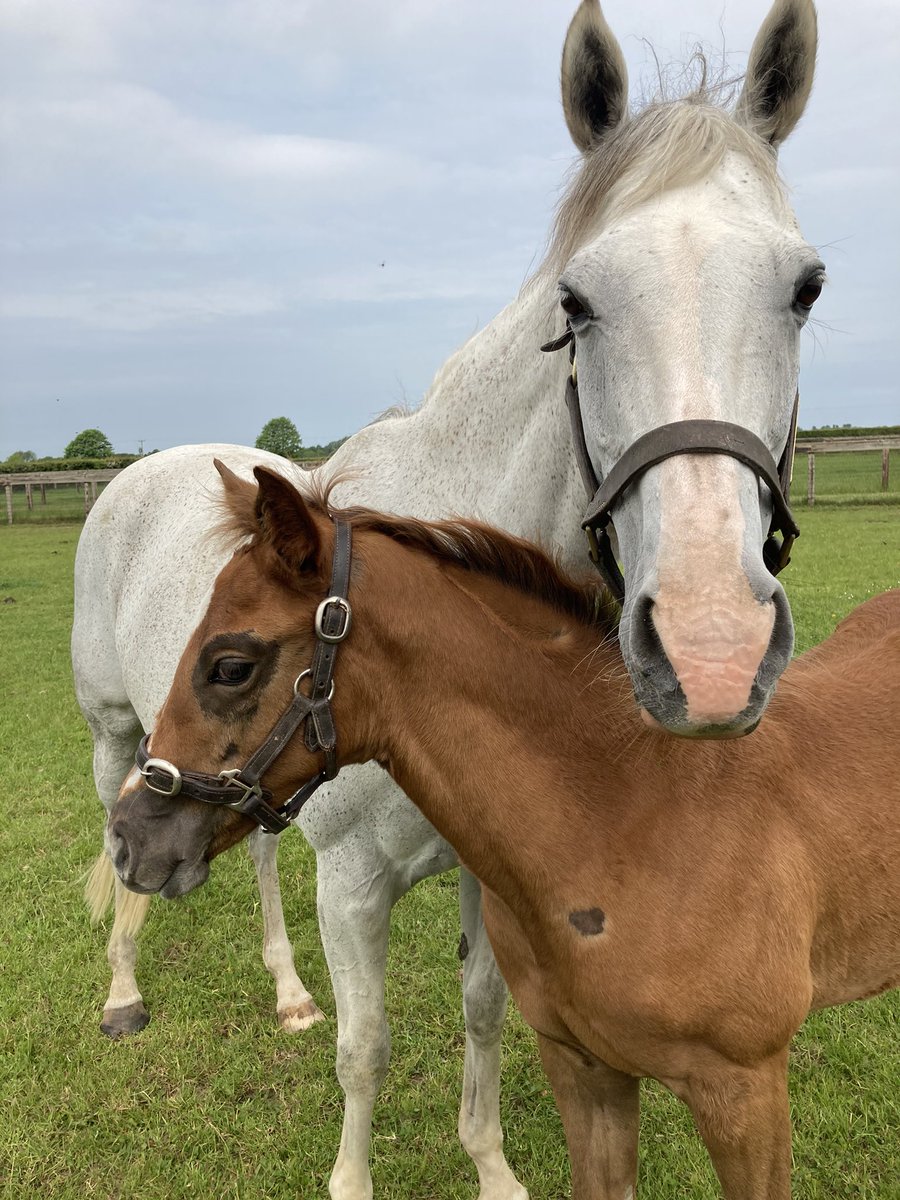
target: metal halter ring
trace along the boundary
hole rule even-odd
[[[318,638],[327,643],[338,643],[346,637],[350,629],[352,617],[352,611],[349,602],[341,596],[332,595],[321,602],[316,610],[315,621],[315,631]],[[341,611],[343,618],[341,626],[337,633],[331,633],[325,630],[324,623],[328,610],[331,605],[337,606]]]
[[[308,668],[299,674],[294,682],[293,689],[294,695],[299,694],[299,685],[304,678],[312,675],[312,670]],[[334,681],[332,678],[326,701],[330,702],[334,695],[335,687]]]
[[[155,758],[149,758],[140,770],[140,774],[144,777],[146,785],[149,789],[161,795],[173,797],[179,794],[182,788],[182,777],[178,768],[166,760]],[[149,774],[155,770],[167,775],[171,778],[172,785],[170,790],[156,786],[150,781]]]

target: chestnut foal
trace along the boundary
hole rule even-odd
[[[791,1195],[787,1063],[789,1042],[809,1010],[869,996],[900,983],[900,591],[888,592],[857,609],[828,641],[790,665],[762,727],[746,740],[695,743],[659,737],[640,722],[602,595],[568,580],[541,551],[475,522],[424,523],[355,509],[337,516],[352,530],[352,572],[347,572],[352,629],[339,605],[325,606],[336,528],[323,500],[305,500],[284,478],[257,467],[258,488],[221,468],[232,530],[248,539],[219,576],[207,611],[185,651],[152,737],[152,759],[127,779],[107,825],[110,853],[123,883],[137,891],[180,895],[206,879],[209,860],[251,831],[252,821],[220,800],[258,807],[259,795],[226,783],[218,773],[264,759],[266,812],[323,769],[317,746],[329,746],[328,719],[337,731],[337,765],[374,759],[382,763],[484,884],[484,918],[500,966],[524,1018],[533,1026],[566,1130],[576,1200],[628,1200],[636,1186],[639,1077],[655,1076],[690,1106],[728,1200],[783,1200]],[[285,705],[310,685],[297,679],[330,645],[326,675],[313,668],[314,734],[273,730]],[[190,771],[214,793],[218,804],[191,798]],[[319,631],[337,617],[331,642],[317,642],[313,626]]]

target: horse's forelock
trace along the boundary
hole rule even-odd
[[[727,99],[737,81],[728,78],[710,82],[706,57],[699,52],[693,57],[701,75],[697,88],[679,99],[657,99],[610,131],[593,150],[583,155],[558,205],[556,218],[546,257],[533,278],[557,277],[573,254],[613,218],[620,217],[660,193],[705,178],[731,149],[745,155],[770,183],[778,202],[785,203],[772,147],[742,125],[718,101]]]

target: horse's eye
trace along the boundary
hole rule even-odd
[[[233,686],[245,682],[253,672],[254,664],[248,660],[233,658],[222,658],[215,663],[209,676],[209,683],[218,683]]]
[[[798,290],[795,300],[796,306],[802,310],[808,311],[819,297],[823,288],[823,280],[813,278],[805,282]]]
[[[562,290],[560,296],[560,305],[570,318],[589,315],[587,310],[579,299],[574,294],[567,290]]]

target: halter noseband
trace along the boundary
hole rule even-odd
[[[771,574],[776,575],[790,562],[790,550],[799,532],[788,503],[791,472],[797,429],[799,391],[795,396],[790,429],[785,449],[777,466],[766,444],[747,428],[725,421],[702,419],[675,421],[658,427],[639,437],[618,459],[605,478],[598,479],[587,450],[577,382],[574,333],[568,320],[565,333],[540,347],[543,352],[554,352],[569,344],[572,369],[566,383],[566,403],[569,414],[577,463],[589,501],[582,523],[588,538],[589,556],[618,600],[624,600],[625,584],[608,536],[613,508],[627,487],[648,469],[673,456],[690,453],[712,453],[728,455],[750,467],[770,490],[773,506],[772,520],[763,548],[764,563]],[[780,543],[774,535],[779,531],[783,535]]]
[[[312,665],[295,679],[293,699],[261,745],[242,768],[223,771],[217,775],[181,771],[167,760],[150,757],[148,747],[149,733],[142,738],[136,753],[136,764],[148,789],[167,797],[183,796],[232,809],[247,815],[273,835],[284,831],[320,785],[337,776],[336,735],[330,703],[334,693],[333,673],[337,649],[350,630],[352,615],[348,599],[351,558],[351,528],[348,522],[336,519],[334,554],[329,596],[319,604],[315,618],[316,647]],[[324,751],[326,765],[278,808],[272,807],[273,793],[261,786],[260,780],[306,719],[305,745],[311,752]],[[311,680],[308,695],[300,690],[303,679]]]

